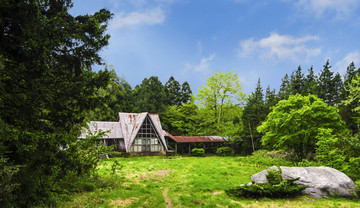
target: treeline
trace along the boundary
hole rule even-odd
[[[137,85],[132,89],[129,83],[123,78],[118,77],[114,69],[109,71],[110,76],[110,80],[107,86],[97,90],[96,95],[99,99],[104,100],[101,105],[94,110],[89,112],[87,118],[88,120],[109,121],[116,121],[119,112],[127,112],[138,113],[142,112],[157,113],[161,113],[165,111],[168,106],[177,105],[181,105],[190,101],[191,100],[192,92],[188,82],[180,84],[172,75],[164,86],[157,76],[152,76],[143,80],[141,84]]]
[[[308,69],[306,75],[302,70],[301,65],[289,75],[287,74],[282,78],[282,82],[278,92],[276,93],[275,89],[271,89],[270,86],[265,89],[265,95],[259,79],[255,91],[249,95],[247,103],[244,107],[243,121],[245,127],[243,136],[245,141],[250,141],[250,130],[252,130],[254,141],[255,139],[255,149],[261,149],[261,138],[263,135],[257,132],[256,129],[266,118],[273,108],[279,101],[288,99],[290,95],[294,95],[299,94],[305,96],[310,94],[315,95],[330,106],[337,106],[338,112],[341,116],[342,120],[346,122],[346,126],[353,134],[358,133],[359,129],[357,119],[358,115],[352,110],[359,106],[359,104],[355,102],[345,106],[344,101],[348,100],[349,92],[349,84],[356,76],[360,74],[360,67],[357,70],[353,62],[347,68],[346,73],[343,77],[338,73],[332,72],[330,62],[328,60],[323,67],[319,74],[315,75],[313,67]],[[243,151],[248,152],[252,148],[246,147]]]

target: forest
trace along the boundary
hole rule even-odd
[[[68,12],[72,5],[71,1],[20,1],[16,3],[9,0],[3,0],[0,7],[0,24],[3,29],[0,35],[0,207],[12,206],[19,207],[36,205],[55,194],[67,194],[60,186],[75,177],[96,175],[95,170],[100,161],[98,154],[112,151],[96,142],[96,134],[87,139],[78,141],[81,129],[91,120],[114,121],[118,112],[146,112],[159,114],[164,130],[174,135],[214,135],[225,136],[231,139],[231,146],[238,155],[248,155],[259,150],[276,151],[286,155],[292,161],[304,164],[318,164],[333,167],[344,172],[354,180],[360,180],[360,145],[359,128],[360,68],[356,68],[355,63],[350,63],[344,76],[332,71],[330,61],[326,62],[317,75],[312,67],[304,72],[300,66],[290,74],[285,74],[278,92],[269,86],[264,89],[259,78],[256,89],[248,95],[243,92],[240,79],[235,71],[229,72],[214,72],[195,95],[187,82],[180,83],[172,76],[163,84],[156,75],[145,79],[133,88],[124,78],[118,77],[112,65],[105,65],[105,61],[99,56],[99,51],[107,45],[110,37],[106,32],[108,21],[113,17],[110,11],[102,9],[92,15],[71,16]],[[92,70],[93,64],[102,64],[105,69],[97,71]]]

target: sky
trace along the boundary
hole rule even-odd
[[[244,90],[247,95],[254,91],[259,77],[264,91],[269,86],[278,90],[282,79],[286,73],[290,74],[300,66],[306,75],[309,68],[313,65],[315,73],[319,73],[328,59],[333,71],[344,75],[347,67],[351,62],[355,63],[356,68],[360,68],[360,0],[74,0],[70,13],[74,15],[92,14],[103,8],[110,10],[114,15],[106,32],[111,35],[110,42],[100,53],[106,63],[114,69],[119,77],[123,77],[133,88],[145,79],[156,75],[164,85],[172,75],[180,84],[187,81],[195,95],[209,77],[215,72],[235,72],[240,78]],[[96,71],[104,67],[94,66]]]

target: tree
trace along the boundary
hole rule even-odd
[[[289,97],[290,93],[290,83],[289,79],[288,74],[285,74],[284,78],[282,78],[282,83],[281,85],[277,96],[279,100],[287,99]]]
[[[320,99],[314,95],[303,96],[298,94],[290,96],[288,100],[282,100],[274,107],[272,112],[268,116],[265,122],[262,123],[257,129],[259,133],[263,133],[264,135],[261,140],[263,145],[273,149],[293,150],[297,155],[299,160],[306,158],[315,152],[315,146],[317,142],[317,137],[320,133],[320,129],[330,129],[335,134],[345,131],[344,123],[337,111],[337,107],[333,106],[329,106]]]
[[[342,83],[341,76],[337,73],[334,77],[334,73],[330,71],[331,65],[330,67],[329,61],[327,61],[323,69],[320,73],[318,81],[318,85],[317,94],[319,98],[323,99],[325,103],[332,105],[339,105],[340,103],[340,99]]]
[[[245,97],[245,93],[242,90],[239,78],[235,72],[227,72],[229,73],[221,72],[214,72],[211,77],[206,79],[207,83],[200,88],[198,94],[194,97],[199,103],[200,107],[206,108],[211,112],[214,119],[218,124],[221,123],[227,106],[230,106],[233,102],[242,103]]]
[[[3,0],[0,5],[0,25],[2,29],[0,33],[0,129],[2,129],[0,144],[3,150],[0,155],[0,160],[6,161],[6,167],[20,167],[14,178],[13,183],[19,184],[18,189],[2,199],[0,206],[21,206],[25,207],[47,197],[53,186],[71,172],[89,173],[90,169],[79,156],[76,140],[88,111],[95,108],[102,101],[94,95],[98,89],[106,87],[110,76],[107,71],[92,72],[90,67],[94,64],[103,64],[98,52],[108,44],[109,35],[105,34],[107,22],[113,15],[107,10],[103,9],[91,15],[73,17],[68,12],[72,5],[71,1],[17,1]],[[69,147],[62,151],[60,147]]]
[[[182,85],[181,90],[181,102],[182,104],[191,101],[192,95],[192,91],[188,82],[185,81]]]
[[[268,86],[266,90],[265,99],[265,104],[264,102],[265,108],[265,113],[267,116],[270,112],[272,107],[275,106],[278,101],[277,96],[276,98],[276,93],[275,89],[271,90],[270,91],[270,86]]]
[[[100,99],[106,101],[101,103],[101,105],[95,109],[89,112],[89,114],[87,117],[88,120],[109,121],[116,121],[118,116],[118,112],[130,112],[132,109],[132,99],[131,94],[132,90],[130,84],[123,78],[119,78],[116,73],[114,69],[109,72],[110,80],[107,86],[103,88],[98,89],[96,96]]]
[[[257,126],[263,121],[265,120],[266,115],[266,111],[265,107],[263,90],[262,89],[260,79],[258,79],[257,88],[256,86],[255,92],[251,93],[248,97],[247,102],[244,108],[244,111],[242,116],[242,120],[244,124],[244,143],[242,146],[242,153],[251,153],[252,147],[252,138],[255,146],[255,150],[260,149],[260,143],[261,135],[256,130]]]
[[[181,103],[181,87],[178,81],[175,80],[173,76],[172,75],[166,83],[164,87],[165,87],[165,92],[167,100],[167,105],[180,105]]]
[[[359,115],[354,114],[353,109],[359,108],[360,105],[359,102],[353,102],[356,100],[353,100],[349,102],[345,101],[349,98],[350,94],[350,91],[354,91],[351,93],[354,95],[356,87],[356,81],[355,79],[353,84],[352,80],[356,78],[360,73],[360,68],[356,70],[354,63],[352,62],[347,68],[347,72],[344,77],[344,84],[341,93],[341,97],[342,103],[339,107],[340,112],[339,112],[342,117],[342,118],[346,123],[348,128],[354,133],[358,133],[358,124],[356,119]]]
[[[312,65],[309,70],[308,68],[308,73],[304,79],[304,86],[303,95],[305,95],[312,94],[317,95],[317,77],[318,76],[314,75],[314,72]]]
[[[294,95],[297,94],[303,94],[304,88],[304,76],[302,72],[301,66],[300,65],[296,71],[292,73],[290,80],[289,86],[290,94]]]
[[[142,82],[141,84],[136,86],[133,92],[134,98],[134,107],[133,112],[143,112],[156,113],[160,113],[164,111],[166,107],[165,102],[166,104],[166,95],[164,89],[164,87],[159,79],[155,76],[151,76],[149,79],[145,78]]]

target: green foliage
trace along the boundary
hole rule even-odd
[[[3,199],[2,203],[7,203],[13,206],[27,207],[49,197],[56,184],[73,171],[81,174],[89,170],[88,165],[86,151],[78,146],[77,139],[88,111],[96,108],[103,100],[96,96],[98,89],[107,87],[109,79],[109,74],[106,70],[96,73],[91,71],[91,66],[95,64],[102,64],[102,60],[98,53],[108,42],[110,36],[105,33],[108,21],[112,15],[108,10],[103,9],[91,15],[85,15],[74,17],[68,12],[72,5],[71,1],[17,1],[3,0],[0,5],[0,25],[2,29],[0,37],[0,137],[1,158],[6,158],[4,167],[11,176],[10,183],[18,188],[11,193],[12,197]]]
[[[244,142],[242,144],[240,152],[247,154],[253,153],[252,140],[253,138],[254,145],[254,149],[256,150],[260,149],[261,144],[260,141],[262,135],[257,132],[256,129],[265,119],[266,115],[266,107],[265,107],[263,91],[261,86],[260,79],[259,79],[254,93],[251,93],[248,97],[247,102],[244,108],[244,111],[242,115],[242,119],[244,126],[242,134],[243,134],[243,138]]]
[[[216,150],[216,155],[225,157],[226,156],[234,156],[235,152],[232,148],[228,147],[221,147]]]
[[[293,182],[297,180],[300,178],[295,178],[297,179],[287,179],[282,181],[278,184],[273,185],[273,184],[268,183],[260,184],[254,184],[250,186],[248,185],[241,186],[229,189],[225,191],[228,195],[241,198],[265,198],[263,197],[272,198],[282,198],[293,197],[300,194],[302,190],[303,190],[308,186],[299,186]]]
[[[123,167],[123,165],[116,160],[111,167],[111,174],[115,174],[117,170],[121,170]]]
[[[323,165],[329,166],[339,170],[343,172],[347,175],[354,180],[360,179],[360,171],[358,167],[360,167],[360,140],[357,136],[341,135],[334,135],[331,130],[327,129],[320,129],[320,134],[318,135],[318,139],[316,153],[316,159]]]
[[[195,148],[191,150],[191,155],[199,157],[205,156],[205,150],[202,148]]]
[[[232,105],[235,100],[236,104],[241,104],[245,98],[245,94],[242,90],[239,78],[235,72],[227,72],[229,73],[221,72],[214,72],[211,77],[206,79],[207,83],[200,88],[198,94],[194,97],[198,101],[201,108],[205,108],[209,111],[213,118],[217,123],[221,123],[226,114],[226,107]]]
[[[282,180],[283,182],[282,171],[281,169],[278,165],[277,169],[279,170],[273,169],[271,169],[267,171],[266,177],[269,183],[273,185],[279,184]]]
[[[334,72],[329,71],[331,67],[330,65],[328,60],[325,65],[322,67],[324,67],[320,74],[318,79],[317,94],[319,98],[323,99],[324,102],[330,105],[338,105],[342,102],[340,100],[342,84],[341,76],[337,73],[336,73],[334,77]]]
[[[247,197],[254,198],[261,198],[265,197],[270,198],[277,198],[292,197],[300,194],[302,190],[306,189],[308,186],[300,186],[294,183],[294,182],[300,178],[282,180],[281,169],[278,170],[269,170],[266,176],[269,182],[269,183],[245,185],[225,190],[226,193],[231,196],[249,198]]]
[[[262,144],[271,149],[279,149],[293,151],[296,153],[299,161],[309,156],[315,152],[316,142],[318,141],[317,137],[320,133],[320,128],[332,129],[334,134],[341,133],[345,130],[344,123],[337,112],[337,108],[326,104],[320,99],[313,95],[303,96],[299,95],[290,96],[288,100],[282,100],[274,107],[272,112],[268,115],[267,120],[260,125],[257,129],[259,132],[265,134],[262,138]]]
[[[166,94],[164,90],[164,87],[161,82],[158,78],[157,76],[151,76],[149,79],[145,78],[142,82],[141,84],[136,86],[133,91],[134,101],[133,112],[143,112],[156,113],[160,113],[164,111],[166,107]]]

